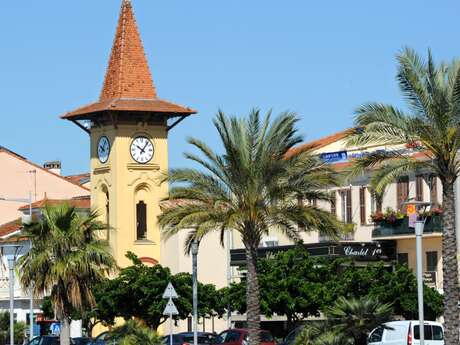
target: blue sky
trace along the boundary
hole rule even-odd
[[[424,54],[429,46],[437,60],[460,57],[460,3],[456,1],[375,1],[235,0],[227,1],[205,0],[133,0],[135,12],[154,79],[160,97],[198,109],[200,114],[186,120],[170,134],[170,166],[186,166],[181,152],[188,149],[185,139],[190,135],[206,140],[213,146],[219,144],[210,120],[219,108],[230,114],[245,115],[253,107],[280,112],[288,109],[297,112],[301,118],[300,129],[306,140],[312,140],[351,126],[353,110],[362,103],[373,100],[402,104],[395,81],[395,54],[406,44]],[[0,68],[1,130],[0,143],[40,164],[47,160],[62,159],[64,175],[89,171],[89,142],[87,134],[72,124],[59,119],[60,114],[98,99],[114,35],[121,0],[35,1],[0,1]]]

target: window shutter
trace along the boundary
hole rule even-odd
[[[430,202],[435,205],[439,204],[438,203],[437,192],[437,178],[435,175],[431,175],[430,178]]]
[[[361,187],[359,192],[360,210],[360,220],[361,224],[365,224],[367,223],[366,218],[366,187]]]
[[[351,194],[352,196],[351,189],[351,188],[346,190],[346,223],[352,223],[352,199]]]
[[[404,212],[406,207],[402,204],[407,200],[408,197],[409,185],[409,180],[407,176],[406,176],[399,178],[399,179],[397,183],[397,209]]]
[[[419,201],[423,201],[423,176],[421,175],[417,175],[416,178],[416,200]]]

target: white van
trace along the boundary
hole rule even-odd
[[[367,345],[420,345],[420,334],[419,321],[408,321],[398,321],[388,322],[383,325],[378,327],[371,332],[368,338]],[[444,331],[441,323],[429,321],[424,321],[424,335],[426,345],[444,345]]]

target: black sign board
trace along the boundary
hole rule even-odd
[[[308,251],[310,255],[315,256],[328,257],[332,258],[347,257],[357,261],[392,261],[396,259],[396,245],[394,241],[377,241],[373,242],[329,242],[309,244],[303,244],[304,248]],[[258,248],[258,257],[269,257],[283,251],[294,248],[294,244],[287,246],[265,247]],[[245,249],[233,249],[230,252],[232,266],[245,266]]]

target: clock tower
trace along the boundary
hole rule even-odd
[[[65,114],[62,118],[73,122],[90,135],[91,149],[90,163],[91,171],[91,206],[98,211],[102,221],[109,225],[109,229],[103,236],[108,239],[114,256],[121,267],[130,263],[124,255],[129,251],[135,252],[143,261],[154,263],[160,261],[160,230],[156,220],[160,210],[159,201],[167,195],[168,189],[167,184],[159,185],[158,180],[160,174],[168,170],[168,132],[181,121],[196,111],[158,98],[137,27],[130,0],[123,0],[116,34],[104,82],[99,101]]]

